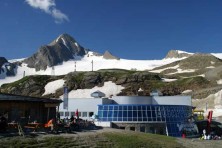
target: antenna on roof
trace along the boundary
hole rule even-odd
[[[76,61],[74,61],[74,65],[75,63],[74,68],[74,72],[76,72]]]
[[[55,69],[53,65],[52,68],[51,75],[54,76],[55,76]]]
[[[23,79],[25,76],[25,70],[23,73]]]
[[[91,63],[92,63],[92,72],[93,70],[93,59]]]

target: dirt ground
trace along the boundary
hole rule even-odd
[[[124,132],[124,130],[109,128],[102,128],[104,129],[92,130],[84,130],[77,132],[76,131],[72,133],[68,133],[52,134],[46,134],[36,133],[38,136],[35,137],[39,140],[40,140],[46,137],[58,136],[69,137],[76,137],[81,139],[89,136],[93,136],[101,133],[108,132],[122,132],[120,133]],[[177,138],[177,142],[184,146],[184,147],[189,148],[221,148],[222,146],[222,140],[201,140],[197,138],[193,139],[191,139]],[[6,139],[0,136],[0,140]],[[8,138],[10,138],[9,136]]]
[[[208,140],[192,139],[188,139],[178,138],[177,141],[185,147],[190,148],[221,148],[222,146],[222,140]]]
[[[177,142],[183,145],[184,147],[189,148],[222,148],[222,140],[201,140],[197,138],[193,139],[191,139],[177,138]],[[94,135],[98,133],[109,132],[123,132],[123,130],[116,129],[110,128],[105,128],[101,130],[88,131],[86,132],[82,131],[84,132],[75,132],[77,133],[73,135],[75,136],[78,136],[82,137],[80,136]],[[63,136],[69,136],[69,134],[63,134]]]

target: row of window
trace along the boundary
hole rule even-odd
[[[173,107],[169,105],[157,105],[159,106],[155,105],[99,105],[98,108],[98,110],[105,110],[103,111],[108,110],[106,111],[111,110],[113,110],[118,111],[116,110],[132,111],[130,110],[135,111],[151,111],[156,110],[169,112],[173,111],[174,112],[180,112],[189,111],[189,107],[188,109],[187,106],[175,106]],[[167,107],[167,110],[164,109]]]
[[[180,133],[177,125],[186,121],[187,121],[187,118],[191,116],[192,111],[192,107],[190,106],[185,106],[165,105],[167,106],[162,105],[158,106],[150,105],[99,105],[98,108],[98,116],[100,121],[109,121],[113,122],[117,121],[134,122],[166,122],[167,126],[167,129],[170,136],[180,136],[181,133]]]
[[[115,106],[109,105],[102,105],[104,106],[99,106],[98,117],[99,115],[100,120],[105,121],[165,121],[178,122],[183,120],[190,115],[190,111],[189,107],[183,106],[180,107],[176,106],[174,107],[162,106],[156,107],[158,106],[131,106],[129,107],[136,108],[145,109],[149,108],[154,110],[128,110],[129,106],[121,106],[113,105]],[[125,108],[127,110],[116,110],[116,107],[120,108],[121,107]],[[106,110],[101,110],[101,108],[102,108]],[[105,109],[107,109],[108,107],[108,110]]]
[[[61,117],[62,117],[66,116],[64,117],[76,116],[76,113],[74,112],[64,111],[66,112],[60,111],[59,113]],[[78,116],[81,117],[93,117],[91,116],[95,113],[93,112],[80,112],[82,111],[78,112]]]

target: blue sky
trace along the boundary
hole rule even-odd
[[[30,56],[37,51],[39,47],[49,43],[62,33],[67,33],[74,37],[83,47],[102,53],[107,50],[119,57],[129,59],[162,59],[170,49],[178,49],[190,52],[222,52],[222,1],[218,0],[43,0],[44,3],[34,3],[36,0],[0,0],[0,55],[9,59],[26,57]]]

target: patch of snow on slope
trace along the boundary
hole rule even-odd
[[[216,68],[213,66],[209,66],[205,68],[210,68],[208,69],[212,68]]]
[[[222,84],[222,79],[221,79],[217,81],[217,84],[220,84],[218,85]]]
[[[175,69],[179,68],[179,64],[175,66],[174,66],[161,69],[156,70],[152,70],[148,72],[159,73],[165,70],[170,69]]]
[[[181,73],[189,73],[197,71],[194,69],[190,69],[184,70],[179,68],[178,67],[177,72],[166,74],[169,75]]]
[[[222,53],[211,53],[212,55],[220,59],[222,59]]]
[[[89,56],[94,56],[94,52],[90,51],[88,53]]]
[[[188,93],[192,93],[192,90],[186,90],[181,93],[185,94]]]
[[[60,38],[61,36],[61,34],[56,40],[57,43]]]
[[[162,82],[172,82],[177,80],[178,79],[173,79],[161,78],[162,80]]]
[[[69,50],[69,47],[68,47],[66,42],[65,39],[61,38],[63,42],[63,43]]]
[[[120,85],[117,85],[111,81],[109,81],[104,83],[104,86],[100,87],[95,86],[94,88],[90,89],[81,89],[73,90],[70,92],[69,93],[69,98],[93,98],[91,97],[91,93],[92,93],[98,90],[102,92],[107,96],[105,97],[109,97],[111,95],[115,96],[119,93],[120,93],[122,89],[123,89],[125,88]],[[60,96],[61,99],[64,96]]]
[[[25,59],[27,58],[22,58],[20,59],[14,59],[8,60],[9,63],[20,62],[24,60]]]
[[[179,54],[184,53],[191,54],[195,54],[193,53],[188,52],[184,51],[178,50],[177,51]]]
[[[198,76],[205,77],[205,74],[200,74],[202,75],[196,75]]]
[[[46,85],[45,86],[45,91],[43,95],[42,96],[53,93],[55,93],[57,89],[59,89],[63,87],[65,81],[62,79],[58,79],[60,80],[57,80],[50,82]]]
[[[74,44],[78,47],[80,46],[76,43]]]

